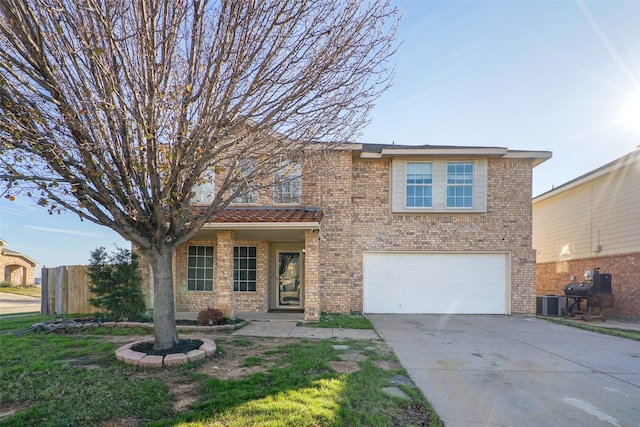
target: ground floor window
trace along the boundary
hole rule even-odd
[[[189,246],[187,260],[188,264],[187,271],[187,290],[192,291],[213,291],[214,265],[214,250],[213,246]]]
[[[234,258],[233,262],[234,268],[234,291],[245,292],[256,291],[257,263],[257,251],[256,247],[248,246],[236,246],[234,249]]]

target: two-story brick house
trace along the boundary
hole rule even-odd
[[[535,253],[532,248],[532,215],[531,202],[532,168],[551,157],[551,152],[517,151],[493,147],[406,146],[358,144],[347,144],[300,168],[292,165],[291,180],[268,191],[256,191],[214,216],[191,241],[179,248],[174,257],[174,286],[177,312],[196,312],[210,306],[222,309],[228,316],[240,312],[266,312],[274,310],[302,311],[306,320],[318,320],[320,312],[411,313],[480,313],[503,314],[535,312]]]

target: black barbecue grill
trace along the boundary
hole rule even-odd
[[[564,317],[573,317],[577,315],[582,315],[583,320],[587,320],[598,318],[605,320],[604,309],[613,307],[612,280],[612,274],[600,273],[598,269],[585,271],[585,280],[581,282],[571,283],[567,284],[564,288],[565,298],[565,306]],[[592,313],[592,309],[598,309],[597,314]]]

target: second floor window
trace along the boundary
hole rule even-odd
[[[212,171],[206,171],[203,175],[200,182],[197,183],[193,188],[194,195],[191,200],[192,203],[197,204],[208,204],[212,203],[215,198],[215,173]]]
[[[253,204],[257,203],[258,197],[258,193],[257,189],[252,181],[254,177],[250,176],[255,172],[256,166],[252,160],[243,160],[238,163],[237,170],[239,183],[235,185],[233,191],[240,190],[240,193],[233,199],[232,203],[239,204]]]
[[[447,167],[446,198],[446,206],[449,208],[473,208],[473,162],[448,162]]]
[[[429,162],[407,162],[406,167],[406,208],[425,207],[432,207],[433,164]]]
[[[275,204],[300,204],[301,200],[301,166],[297,163],[287,162],[282,165],[280,169],[274,173],[274,186],[273,199]]]

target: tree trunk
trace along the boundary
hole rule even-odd
[[[152,255],[148,256],[153,272],[154,300],[153,315],[155,340],[154,349],[159,350],[164,350],[169,349],[178,344],[178,337],[175,318],[174,296],[173,283],[172,260],[173,253],[165,249],[159,251],[155,251]]]

